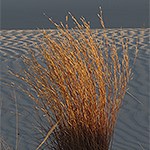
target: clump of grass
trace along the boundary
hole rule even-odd
[[[43,43],[38,46],[38,48],[41,54],[41,59],[37,58],[31,50],[31,57],[24,57],[24,62],[28,68],[25,72],[25,76],[18,75],[19,77],[30,85],[31,89],[35,91],[36,95],[30,91],[26,91],[30,97],[34,100],[46,116],[49,129],[51,129],[58,122],[57,126],[51,135],[47,139],[47,145],[50,149],[65,150],[108,150],[110,147],[118,112],[127,89],[127,85],[130,79],[131,73],[131,68],[129,64],[128,45],[128,40],[124,40],[123,38],[119,39],[121,47],[117,47],[113,35],[111,39],[107,36],[107,30],[106,30],[100,13],[99,17],[104,33],[98,37],[93,32],[90,27],[90,24],[83,18],[80,19],[82,23],[81,24],[70,14],[76,25],[75,28],[69,29],[68,24],[64,25],[61,23],[59,25],[50,20],[57,28],[57,36],[55,37],[43,30]],[[68,21],[68,17],[66,17],[66,21]]]

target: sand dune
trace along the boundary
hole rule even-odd
[[[149,117],[149,59],[150,54],[149,43],[149,28],[144,29],[140,28],[134,29],[131,28],[127,29],[107,29],[108,36],[114,35],[117,43],[119,37],[121,37],[120,32],[123,32],[123,37],[129,37],[130,55],[132,61],[134,45],[136,41],[137,35],[139,39],[139,53],[136,64],[133,69],[134,79],[130,82],[129,87],[129,91],[133,96],[126,94],[122,107],[120,111],[114,137],[113,146],[113,150],[139,150],[143,149],[148,150],[149,148]],[[9,75],[8,70],[10,68],[16,71],[21,71],[22,67],[21,56],[28,53],[28,47],[32,48],[37,54],[38,58],[39,53],[35,46],[38,40],[42,35],[41,31],[35,30],[2,30],[1,33],[0,58],[0,62],[1,89],[1,97],[2,101],[1,105],[2,109],[1,116],[1,133],[9,145],[13,147],[15,144],[15,110],[14,101],[13,88],[9,86],[13,82],[15,83],[15,87],[21,85],[20,81]],[[18,103],[20,115],[20,146],[22,150],[33,149],[36,144],[36,140],[33,140],[34,133],[32,129],[32,124],[30,123],[35,123],[36,117],[33,113],[32,104],[28,97],[24,95],[20,90],[16,90],[16,95]],[[93,30],[96,36],[100,36],[103,32],[103,30]],[[56,31],[51,29],[50,33],[55,35]]]

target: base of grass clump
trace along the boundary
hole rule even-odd
[[[59,25],[50,20],[57,28],[56,37],[50,35],[43,31],[43,38],[42,40],[43,44],[37,46],[41,54],[41,60],[37,59],[32,51],[30,57],[24,57],[24,62],[27,66],[28,69],[24,71],[25,76],[17,75],[23,80],[28,83],[31,89],[35,91],[37,95],[35,95],[30,91],[25,91],[36,103],[41,110],[45,115],[50,129],[54,128],[52,134],[45,134],[45,140],[51,140],[47,146],[51,149],[66,150],[108,150],[111,143],[118,112],[127,89],[127,83],[129,82],[131,74],[131,69],[129,65],[128,46],[128,40],[124,41],[123,37],[119,39],[121,47],[116,46],[113,36],[111,42],[107,35],[107,31],[105,27],[100,13],[99,18],[103,28],[103,33],[99,39],[95,36],[90,28],[90,24],[86,22],[84,18],[81,18],[82,24],[79,24],[77,20],[71,15],[72,18],[76,25],[76,27],[72,29],[68,29],[68,24],[64,25],[62,23]],[[68,17],[66,17],[66,21],[68,21]],[[57,122],[57,126],[53,127]]]
[[[107,150],[109,148],[110,140],[110,136],[107,140],[108,136],[102,133],[99,132],[101,131],[91,131],[86,128],[88,127],[79,127],[79,129],[69,129],[71,130],[67,129],[63,131],[66,131],[67,135],[63,132],[61,133],[60,131],[60,136],[59,141],[60,147],[56,148],[58,149],[73,150]],[[63,140],[62,137],[65,137]],[[77,132],[78,130],[78,134]]]

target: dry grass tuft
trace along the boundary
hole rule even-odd
[[[99,17],[101,23],[104,31],[102,35],[98,38],[96,36],[90,28],[89,23],[83,18],[81,18],[81,24],[70,14],[77,27],[70,29],[68,28],[68,24],[64,25],[61,23],[59,25],[50,20],[57,28],[57,38],[43,31],[43,44],[39,45],[38,48],[41,54],[41,59],[35,57],[33,51],[31,51],[31,57],[25,57],[24,62],[28,68],[25,72],[25,76],[18,76],[30,85],[31,89],[35,91],[37,95],[30,91],[27,92],[30,97],[34,100],[46,116],[49,128],[50,129],[59,121],[58,125],[47,140],[49,149],[66,150],[108,150],[110,146],[116,122],[118,112],[127,89],[127,84],[129,81],[131,74],[131,69],[129,65],[128,46],[128,40],[124,40],[123,38],[119,39],[122,48],[118,48],[113,37],[109,40],[101,15]],[[68,17],[66,17],[66,21],[68,21]]]

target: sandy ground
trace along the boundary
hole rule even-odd
[[[2,30],[1,33],[0,58],[0,81],[1,91],[0,89],[1,101],[1,134],[6,143],[11,147],[15,147],[15,141],[16,137],[15,133],[16,127],[16,103],[17,101],[19,120],[19,149],[25,150],[30,149],[34,149],[37,144],[37,136],[33,129],[36,122],[36,116],[32,107],[32,103],[28,97],[16,88],[23,84],[8,73],[9,69],[16,71],[21,71],[24,66],[22,65],[21,58],[22,55],[27,55],[27,47],[32,48],[36,53],[38,58],[39,54],[35,47],[35,43],[37,43],[38,38],[42,35],[40,31],[34,30]],[[139,41],[139,53],[136,64],[133,69],[134,76],[133,80],[129,83],[129,91],[133,96],[126,94],[122,107],[119,113],[117,125],[115,131],[113,145],[113,150],[149,150],[149,127],[150,125],[148,120],[149,116],[149,99],[150,101],[149,94],[149,59],[150,54],[149,39],[149,29],[144,29],[140,28],[136,29],[128,28],[130,29],[108,29],[107,32],[110,37],[113,33],[117,43],[120,36],[120,31],[122,31],[125,37],[129,37],[129,50],[131,62],[133,58],[135,40],[138,35]],[[98,29],[96,34],[96,30],[93,30],[97,36],[101,35],[103,31]],[[55,35],[56,34],[55,30],[51,30],[50,33]],[[13,83],[15,84],[15,88],[9,86]],[[34,136],[36,137],[34,140]]]

